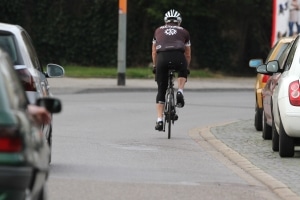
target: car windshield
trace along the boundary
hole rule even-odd
[[[0,48],[1,48],[8,53],[12,60],[12,61],[15,65],[20,64],[19,60],[18,59],[18,55],[14,39],[14,36],[6,33],[0,33]]]

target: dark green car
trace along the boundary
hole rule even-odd
[[[40,127],[37,127],[31,119],[27,110],[28,100],[23,88],[7,54],[0,49],[0,200],[18,200],[33,199],[42,200],[47,199],[45,193],[47,180],[49,172],[49,167],[50,151],[45,136],[42,132]],[[61,106],[59,99],[48,98],[37,100],[38,104],[46,107],[51,113],[60,112]]]

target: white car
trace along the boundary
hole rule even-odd
[[[45,72],[41,65],[32,41],[29,35],[21,26],[12,24],[0,23],[0,48],[6,52],[7,52],[13,62],[14,68],[17,72],[20,78],[30,103],[35,103],[38,98],[47,97],[51,97],[50,87],[48,83],[47,78],[56,77],[62,77],[64,74],[64,68],[58,65],[54,64],[47,64]],[[47,139],[48,143],[51,149],[52,139],[52,124],[42,127]]]
[[[279,151],[280,157],[290,157],[294,156],[295,146],[300,144],[298,141],[300,141],[300,73],[300,40],[298,36],[295,41],[284,64],[283,70],[277,85],[274,89],[272,97],[272,113],[273,117],[272,130],[272,147],[274,151]],[[281,72],[279,64],[277,60],[269,62],[265,65],[258,68],[257,71],[273,73]]]

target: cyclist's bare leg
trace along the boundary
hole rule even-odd
[[[178,77],[177,82],[178,80],[178,91],[176,95],[176,105],[180,108],[182,108],[184,105],[185,104],[183,94],[183,90],[187,79],[184,77]]]
[[[179,89],[183,90],[187,79],[183,77],[178,77],[177,81],[178,83],[178,89]]]
[[[157,118],[159,119],[163,119],[164,104],[160,103],[158,103],[156,104],[157,114]]]
[[[157,114],[158,118],[155,126],[155,130],[162,131],[163,131],[163,116],[164,104],[158,103],[156,105],[157,110]]]

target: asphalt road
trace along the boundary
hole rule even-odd
[[[126,86],[116,86],[116,80],[110,79],[91,79],[84,80],[65,78],[58,80],[49,80],[53,94],[63,99],[65,112],[55,119],[54,151],[49,182],[49,192],[52,199],[200,199],[249,199],[298,199],[297,192],[297,175],[290,181],[288,177],[292,178],[296,169],[295,164],[293,169],[285,170],[289,165],[283,164],[281,159],[271,152],[270,142],[262,140],[260,133],[256,132],[251,119],[254,114],[254,98],[251,102],[254,79],[229,79],[189,80],[185,93],[189,98],[189,106],[179,114],[186,117],[180,120],[192,122],[176,128],[180,133],[174,133],[174,138],[166,141],[163,135],[149,134],[147,130],[153,129],[153,124],[148,125],[153,117],[148,115],[153,110],[151,97],[156,85],[152,80],[128,80]],[[132,107],[132,99],[119,93],[123,91],[132,95],[139,91],[145,96],[151,94],[140,106],[141,100],[134,96],[135,107]],[[137,116],[145,116],[145,122],[138,119],[140,126],[136,130],[145,130],[138,134],[127,127],[132,127]],[[92,130],[95,123],[106,133],[98,137]],[[82,107],[83,103],[91,109],[87,114]],[[108,126],[112,125],[113,129],[103,128],[103,123]],[[230,93],[223,96],[219,94],[225,91]],[[237,102],[231,100],[226,95],[232,96]],[[102,117],[104,122],[94,120]],[[202,96],[197,93],[210,93]],[[126,113],[131,115],[120,114],[120,111]],[[100,106],[103,98],[105,103]],[[279,163],[278,168],[273,167]],[[205,118],[201,113],[205,113]],[[91,119],[91,115],[96,117]]]

